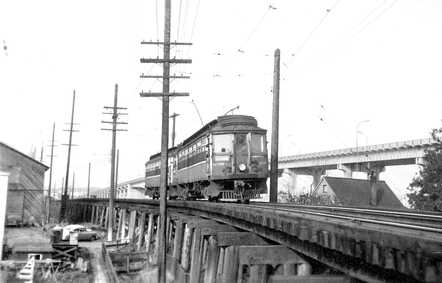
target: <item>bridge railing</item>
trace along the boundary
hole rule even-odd
[[[387,143],[375,145],[363,146],[341,149],[326,151],[310,153],[294,155],[286,156],[279,157],[279,162],[289,161],[295,159],[312,159],[331,156],[342,155],[353,154],[371,151],[389,150],[401,148],[413,147],[432,146],[437,142],[431,138],[427,138],[425,139],[419,139],[406,141]]]

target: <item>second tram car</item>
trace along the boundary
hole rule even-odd
[[[247,202],[251,199],[260,198],[260,194],[267,193],[268,161],[266,130],[258,127],[257,121],[253,116],[237,115],[221,116],[207,124],[177,146],[169,149],[168,156],[168,183],[167,194],[170,199],[188,199],[206,198],[210,201],[215,201],[219,199],[240,201]],[[145,180],[146,194],[155,198],[159,198],[161,152],[150,157],[149,161],[145,165]]]

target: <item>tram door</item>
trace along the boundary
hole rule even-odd
[[[249,157],[248,134],[246,133],[239,133],[235,135],[234,157],[235,158],[234,167],[235,173],[248,173],[249,171],[248,164],[249,166]],[[242,164],[246,165],[246,166],[245,170],[240,170],[239,167]]]

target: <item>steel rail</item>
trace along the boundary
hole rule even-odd
[[[364,208],[348,207],[326,206],[303,205],[283,203],[274,204],[262,203],[258,203],[261,205],[268,205],[266,206],[276,205],[279,207],[298,208],[300,209],[318,211],[316,210],[328,211],[331,213],[343,215],[354,215],[355,218],[358,213],[364,216],[373,218],[380,217],[385,221],[400,222],[404,224],[411,224],[417,222],[421,227],[424,222],[426,227],[429,227],[442,229],[442,214],[435,212],[408,212],[396,209],[386,209]]]
[[[343,220],[348,220],[361,223],[363,222],[372,224],[383,225],[422,231],[438,233],[442,233],[442,228],[437,228],[421,225],[417,225],[413,223],[395,223],[391,221],[387,221],[377,220],[360,217],[351,217],[353,216],[336,215],[334,212],[326,213],[313,212],[307,209],[294,209],[280,208],[284,205],[261,205],[253,204],[252,207],[282,212],[287,212],[307,214],[315,216],[340,219]],[[384,214],[383,217],[387,217]],[[366,211],[371,211],[367,209]]]

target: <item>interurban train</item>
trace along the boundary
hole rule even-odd
[[[253,116],[237,115],[220,116],[206,125],[186,139],[180,144],[168,150],[168,178],[167,195],[169,199],[195,200],[203,197],[210,201],[227,200],[236,200],[242,202],[247,202],[251,199],[260,198],[260,194],[267,193],[267,186],[266,182],[269,175],[266,130],[258,127],[257,121]],[[146,194],[154,198],[159,198],[161,152],[150,157],[149,161],[145,165],[145,180]]]

